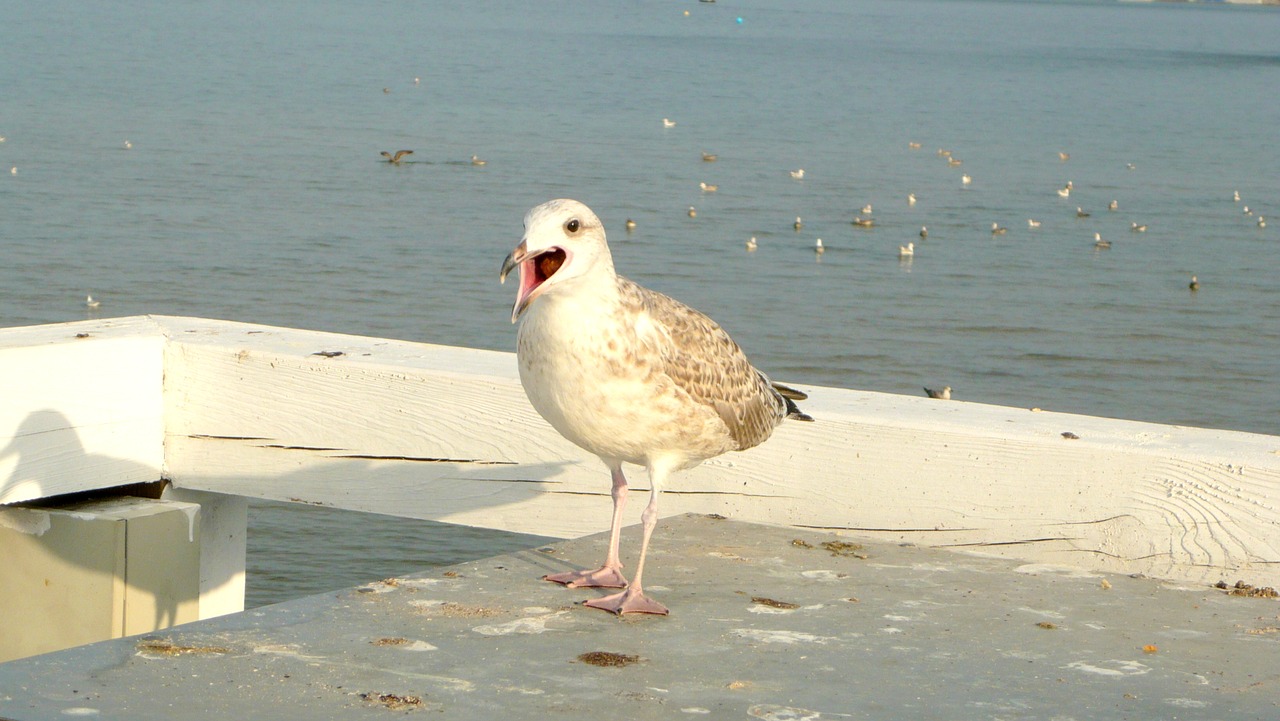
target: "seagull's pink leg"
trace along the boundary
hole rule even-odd
[[[668,471],[664,465],[650,463],[650,474],[652,489],[649,503],[642,514],[642,525],[643,531],[641,551],[632,583],[623,592],[600,598],[586,601],[585,605],[619,614],[632,613],[642,613],[662,615],[668,614],[668,609],[660,603],[644,595],[642,587],[642,578],[648,546],[657,521],[657,501],[660,487]]]
[[[587,571],[566,572],[544,576],[545,580],[563,584],[570,588],[586,587],[625,588],[629,584],[621,572],[622,567],[619,556],[620,533],[623,510],[625,506],[628,488],[620,464],[610,466],[612,478],[612,487],[611,494],[614,506],[609,547],[604,565],[598,569]]]

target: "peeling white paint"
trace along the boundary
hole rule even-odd
[[[0,527],[28,535],[41,536],[51,528],[50,514],[44,511],[22,508],[0,508]]]
[[[1148,666],[1136,661],[1130,661],[1113,659],[1103,662],[1101,666],[1095,665],[1082,661],[1073,662],[1065,666],[1079,671],[1107,676],[1134,676],[1148,674],[1152,669]]]

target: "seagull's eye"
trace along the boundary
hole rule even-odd
[[[578,219],[574,218],[568,221],[565,225],[566,230],[570,233],[577,233],[580,229],[580,222]]]

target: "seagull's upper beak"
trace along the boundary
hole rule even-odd
[[[546,283],[560,268],[567,261],[568,253],[557,246],[529,252],[526,239],[522,241],[505,259],[500,270],[500,281],[504,283],[508,274],[515,268],[519,269],[519,287],[512,313],[511,320],[514,324],[543,288]]]

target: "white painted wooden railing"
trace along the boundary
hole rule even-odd
[[[0,503],[14,503],[72,492],[166,478],[178,489],[284,500],[569,538],[608,527],[608,475],[599,461],[565,441],[537,416],[522,395],[512,354],[182,317],[135,317],[0,330]],[[663,513],[714,512],[749,521],[819,528],[934,546],[962,547],[1032,561],[1153,575],[1194,582],[1241,578],[1280,587],[1280,437],[1162,425],[812,386],[804,407],[818,422],[784,424],[764,447],[721,457],[675,477],[661,505]],[[630,475],[638,488],[648,483],[639,469]]]

